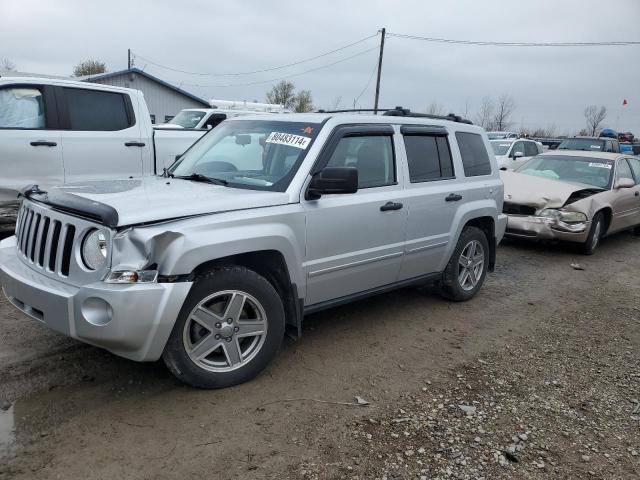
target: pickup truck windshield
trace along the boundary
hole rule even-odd
[[[605,189],[610,188],[612,179],[613,163],[606,160],[596,158],[561,156],[543,156],[533,158],[515,171],[527,175],[538,176],[573,183],[585,184]]]
[[[322,125],[315,123],[310,123],[258,120],[225,121],[204,137],[185,153],[175,165],[171,167],[170,173],[178,177],[187,177],[197,174],[225,181],[229,187],[276,191],[285,191],[300,165]]]
[[[202,111],[181,111],[172,119],[167,123],[171,124],[178,125],[184,128],[195,128],[204,116],[205,116],[206,112]]]

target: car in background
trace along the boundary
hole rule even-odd
[[[127,88],[63,79],[32,77],[1,77],[0,82],[0,199],[0,232],[10,232],[14,230],[19,203],[18,194],[27,185],[37,185],[43,188],[60,184],[140,177],[160,173],[208,131],[165,130],[160,131],[153,128],[145,99],[141,91]]]
[[[534,156],[543,152],[543,145],[539,142],[532,140],[522,138],[518,139],[490,140],[490,142],[497,160],[499,168],[503,170],[512,170],[517,168]]]
[[[221,109],[213,108],[195,108],[193,109],[183,109],[167,123],[161,124],[153,127],[157,129],[178,129],[209,130],[214,128],[223,121],[229,118],[250,114],[262,113],[260,112]]]
[[[514,172],[501,172],[504,184],[505,200],[502,212],[508,215],[507,236],[532,240],[558,240],[580,243],[584,254],[592,255],[604,236],[627,229],[640,230],[640,159],[631,156],[614,153],[575,151],[556,151],[540,154]]]
[[[490,131],[492,132],[487,132],[487,137],[488,135],[489,140],[506,139],[515,139],[519,137],[518,133],[513,132],[501,131]]]
[[[573,150],[599,152],[605,152],[620,153],[620,145],[618,140],[614,138],[602,137],[597,137],[577,136],[570,138],[564,139],[557,148],[557,150]]]

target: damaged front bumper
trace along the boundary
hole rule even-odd
[[[5,295],[12,304],[27,315],[45,324],[50,328],[80,341],[103,348],[117,355],[136,361],[154,361],[159,359],[184,301],[191,287],[192,282],[162,283],[112,284],[96,282],[78,287],[43,275],[29,267],[17,256],[15,236],[0,242],[0,286]]]
[[[505,235],[509,237],[536,240],[556,240],[583,243],[586,242],[590,228],[590,221],[575,223],[568,223],[555,219],[546,217],[519,215],[508,215],[507,229]]]

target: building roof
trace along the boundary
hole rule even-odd
[[[143,76],[166,87],[191,99],[202,104],[203,106],[210,107],[209,102],[190,93],[178,87],[156,77],[138,68],[135,67],[119,71],[81,77],[83,81],[91,82],[133,73]]]

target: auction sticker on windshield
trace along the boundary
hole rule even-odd
[[[279,144],[290,146],[301,149],[305,150],[311,142],[311,138],[292,134],[276,132],[272,132],[266,140],[266,143]]]
[[[587,165],[590,167],[605,168],[610,170],[612,168],[612,164],[602,163],[591,162]]]

